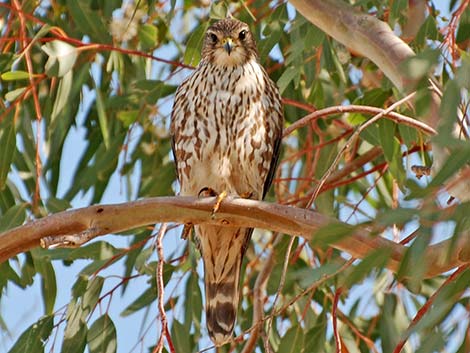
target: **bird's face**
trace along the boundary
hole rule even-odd
[[[202,54],[203,59],[207,60],[215,65],[228,67],[233,66],[242,65],[251,60],[256,59],[258,55],[255,42],[247,24],[237,20],[228,18],[219,21],[210,26],[207,31],[204,40]]]

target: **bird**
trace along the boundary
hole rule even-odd
[[[234,18],[226,18],[217,21],[208,27],[204,36],[200,61],[196,68],[180,85],[176,91],[171,115],[170,132],[173,153],[181,196],[197,196],[209,190],[210,196],[223,195],[261,200],[265,197],[272,183],[279,157],[284,118],[281,97],[277,87],[261,64],[254,36],[247,24]],[[242,262],[253,232],[253,228],[201,224],[194,226],[194,235],[204,266],[206,324],[209,335],[216,347],[232,341],[240,294],[240,276]]]

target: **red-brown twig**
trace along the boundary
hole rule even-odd
[[[18,0],[13,0],[14,9],[17,11],[20,22],[20,33],[22,48],[25,49],[25,57],[28,74],[32,92],[37,122],[36,135],[36,153],[35,158],[36,166],[35,164],[36,180],[35,191],[32,205],[34,210],[37,208],[40,197],[40,180],[42,172],[42,165],[40,155],[41,127],[42,114],[37,91],[34,79],[33,67],[29,50],[27,50],[28,45],[28,41],[26,38],[26,26],[25,17]]]
[[[420,121],[412,118],[392,111],[397,105],[396,103],[391,106],[392,110],[390,108],[384,109],[376,107],[358,105],[336,106],[326,108],[312,112],[294,123],[284,130],[284,136],[287,136],[299,128],[304,126],[313,121],[331,115],[351,112],[355,112],[369,114],[375,114],[392,120],[396,122],[416,128],[429,135],[436,135],[435,129]],[[411,98],[406,97],[406,101]],[[402,102],[405,100],[401,100],[397,102]],[[368,124],[370,120],[365,123]]]
[[[411,322],[409,326],[407,331],[409,332],[411,328],[415,326],[429,310],[437,297],[442,290],[444,288],[450,283],[456,279],[459,275],[470,267],[470,265],[465,265],[460,267],[446,279],[446,280],[430,297],[426,302],[419,310]],[[406,335],[396,346],[393,353],[400,353],[404,346],[407,340],[409,335]]]
[[[156,248],[158,256],[158,261],[156,271],[156,279],[158,294],[158,307],[160,314],[160,319],[162,327],[158,342],[153,351],[155,353],[161,353],[163,350],[163,338],[166,338],[170,349],[170,352],[175,353],[175,349],[168,329],[167,319],[165,310],[164,305],[164,289],[163,270],[164,258],[162,240],[166,232],[167,228],[167,223],[163,223],[160,228],[156,240]]]
[[[333,303],[332,312],[333,330],[336,346],[336,353],[341,353],[342,351],[342,342],[337,327],[337,309],[339,298],[342,292],[342,288],[341,287],[336,290]]]

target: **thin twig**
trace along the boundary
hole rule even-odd
[[[332,310],[332,318],[334,337],[336,345],[336,353],[342,353],[342,343],[341,338],[338,331],[337,324],[337,310],[339,298],[342,292],[342,288],[341,287],[336,290],[334,297],[333,305]]]
[[[295,237],[291,236],[289,242],[287,250],[285,256],[284,260],[283,269],[279,285],[272,306],[274,311],[278,299],[280,294],[281,293],[285,283],[286,275],[289,262],[289,259],[294,241],[295,241]],[[269,353],[272,351],[268,340],[271,330],[273,318],[275,316],[271,315],[268,320],[267,325],[267,330],[266,339],[264,343],[265,351]]]
[[[262,327],[263,319],[263,313],[264,295],[269,277],[273,269],[275,253],[275,248],[276,246],[282,238],[277,233],[272,236],[276,239],[272,245],[271,250],[263,264],[262,268],[258,274],[253,291],[253,308],[252,331],[250,337],[247,341],[241,353],[249,353],[253,352]]]
[[[406,336],[402,339],[400,341],[396,346],[393,353],[400,353],[404,346],[409,336],[411,328],[413,328],[431,308],[435,300],[439,294],[442,290],[444,288],[456,279],[459,275],[470,267],[470,265],[465,265],[460,267],[446,279],[444,283],[434,292],[426,302],[419,310],[411,322],[406,332]]]
[[[164,258],[162,240],[166,232],[167,228],[167,223],[163,223],[160,228],[158,234],[156,238],[156,248],[158,256],[158,260],[156,270],[156,277],[158,301],[158,307],[160,314],[161,330],[158,342],[153,351],[155,353],[161,353],[164,347],[163,340],[164,336],[166,338],[170,349],[170,352],[175,353],[175,350],[168,329],[167,319],[165,310],[164,305],[164,289],[163,272]]]
[[[335,106],[326,108],[312,112],[289,126],[283,132],[284,136],[288,136],[294,131],[320,118],[332,115],[353,112],[380,115],[380,118],[384,117],[407,126],[413,127],[429,135],[436,135],[437,133],[435,129],[420,121],[404,115],[392,111],[398,106],[411,98],[407,96],[386,109],[376,107],[359,105]],[[366,124],[370,121],[369,119]]]
[[[34,104],[37,124],[36,133],[36,145],[35,166],[36,180],[35,191],[33,199],[33,211],[36,211],[40,198],[40,180],[42,172],[42,165],[40,156],[41,126],[42,114],[37,91],[34,79],[34,71],[29,50],[28,49],[28,42],[26,34],[26,24],[23,11],[22,12],[21,6],[18,0],[13,0],[14,9],[17,11],[20,22],[20,35],[22,47],[25,51],[25,57],[26,63]]]
[[[353,144],[359,136],[361,132],[371,125],[391,112],[397,107],[406,102],[412,99],[416,94],[416,92],[414,92],[396,102],[370,119],[363,124],[359,126],[351,136],[337,155],[335,159],[323,176],[320,181],[316,186],[309,201],[308,205],[311,205],[314,200],[315,200],[326,181],[336,168],[344,154]]]

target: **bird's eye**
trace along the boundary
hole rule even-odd
[[[213,33],[210,33],[210,37],[213,43],[217,43],[218,39],[217,35]]]
[[[239,39],[242,40],[244,40],[246,37],[247,31],[245,30],[241,30],[243,31],[240,31],[239,35]]]

